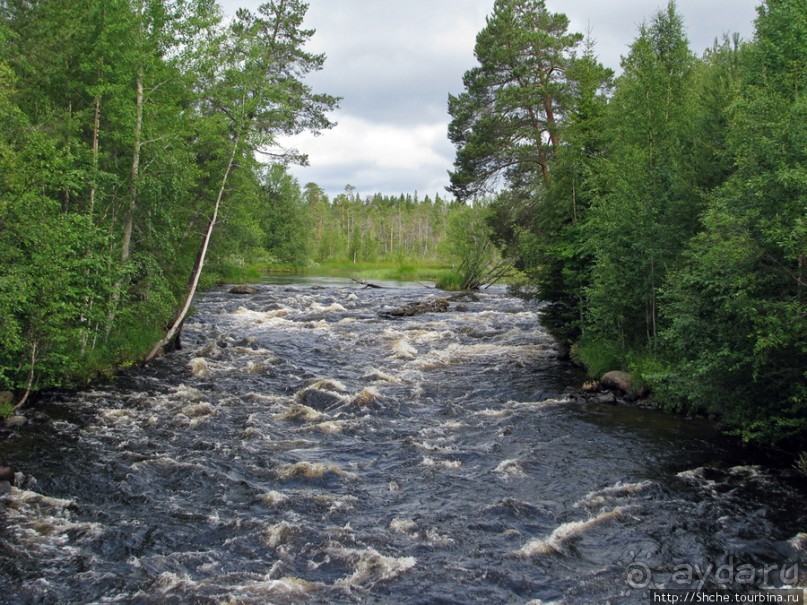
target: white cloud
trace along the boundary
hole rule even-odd
[[[336,128],[319,136],[315,136],[305,133],[289,139],[290,144],[301,149],[312,149],[309,153],[311,163],[323,167],[343,166],[350,164],[370,164],[379,168],[397,170],[415,170],[420,169],[436,161],[445,161],[443,157],[435,151],[434,146],[445,137],[445,124],[441,123],[412,127],[375,123],[351,116],[336,116],[339,123]]]
[[[335,118],[339,125],[317,137],[306,134],[293,138],[294,145],[309,155],[311,167],[291,170],[301,182],[315,181],[331,195],[342,191],[347,183],[356,186],[361,193],[444,193],[454,156],[453,146],[447,141],[447,96],[462,91],[462,74],[476,64],[473,52],[476,35],[485,25],[485,18],[491,11],[495,0],[310,0],[305,26],[317,29],[308,49],[327,54],[324,70],[309,77],[314,90],[344,97]],[[547,0],[548,10],[568,14],[572,31],[585,32],[590,26],[601,62],[615,69],[637,35],[639,26],[667,5],[667,0]],[[721,34],[736,31],[750,38],[757,0],[677,0],[694,52],[699,55]],[[222,0],[225,12],[232,15],[239,5],[255,10],[262,0]]]
[[[332,195],[340,191],[347,184],[352,184],[364,193],[380,192],[390,194],[411,192],[417,189],[424,192],[442,192],[446,184],[445,169],[453,162],[453,150],[446,140],[446,123],[421,124],[413,126],[374,122],[348,115],[337,115],[338,126],[318,136],[306,133],[284,140],[283,145],[295,147],[308,154],[310,167],[293,168],[292,173],[303,183],[313,180]],[[323,176],[325,183],[316,180],[318,174]],[[341,178],[340,182],[333,182],[333,178]]]

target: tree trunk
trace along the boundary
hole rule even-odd
[[[33,382],[35,374],[35,365],[37,357],[38,341],[36,338],[32,343],[29,373],[24,394],[20,401],[14,406],[14,411],[17,412],[23,408],[29,397],[32,390]]]
[[[133,231],[134,213],[136,208],[138,196],[138,183],[140,168],[140,161],[142,145],[143,101],[144,96],[143,89],[143,71],[141,66],[138,70],[136,86],[136,115],[131,173],[131,179],[129,201],[124,226],[124,232],[121,250],[121,263],[127,262],[130,257],[131,236]]]
[[[100,128],[101,106],[101,100],[100,95],[96,95],[94,102],[94,113],[92,143],[92,161],[93,173],[89,195],[89,209],[88,213],[91,218],[94,213],[99,161],[99,144]]]
[[[143,362],[148,363],[161,354],[167,344],[171,342],[180,329],[190,308],[193,299],[195,295],[202,272],[209,245],[217,219],[219,210],[229,176],[235,161],[240,140],[240,132],[234,141],[231,156],[225,170],[211,217],[192,273],[187,295],[182,309],[176,317],[163,339],[157,342],[145,358]]]

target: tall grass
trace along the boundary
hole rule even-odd
[[[451,270],[437,261],[409,262],[404,263],[398,262],[364,262],[354,263],[347,261],[333,261],[314,265],[304,269],[303,274],[313,276],[347,277],[365,281],[377,280],[382,281],[417,282],[435,282]]]

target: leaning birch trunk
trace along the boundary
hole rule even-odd
[[[154,346],[145,358],[143,362],[148,363],[161,354],[165,346],[170,343],[181,327],[189,310],[197,288],[204,264],[208,248],[217,219],[220,206],[229,176],[235,161],[240,138],[240,132],[234,141],[231,156],[225,170],[211,218],[193,271],[184,305],[164,337],[158,342]]]
[[[32,344],[29,373],[24,394],[20,401],[14,406],[14,412],[17,413],[23,408],[29,397],[32,390],[35,373],[35,366],[37,355],[38,341],[36,338]]]

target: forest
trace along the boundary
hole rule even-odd
[[[630,370],[636,387],[651,387],[657,404],[669,410],[718,417],[728,431],[746,441],[786,448],[803,448],[807,430],[807,4],[794,0],[767,0],[758,7],[753,41],[724,35],[700,58],[692,53],[674,1],[643,23],[623,60],[619,77],[598,63],[594,41],[570,30],[567,16],[550,12],[542,0],[499,0],[476,42],[477,66],[464,74],[464,93],[449,98],[450,136],[457,149],[450,189],[460,201],[493,194],[491,229],[504,254],[527,276],[522,291],[549,303],[543,322],[595,376],[613,369]]]
[[[41,0],[10,0],[0,3],[0,349],[0,389],[23,394],[17,406],[38,389],[76,385],[159,352],[187,314],[197,287],[212,284],[223,268],[263,247],[272,218],[269,200],[286,186],[282,167],[305,160],[303,153],[277,146],[278,136],[330,128],[327,113],[339,104],[337,98],[311,90],[304,76],[322,68],[325,57],[304,50],[313,31],[301,27],[307,6],[298,0],[264,3],[256,14],[243,9],[226,21],[216,3],[208,0]]]
[[[229,19],[212,0],[95,0],[78,3],[67,0],[5,0],[0,3],[0,325],[0,392],[13,393],[20,409],[30,394],[44,389],[75,386],[155,355],[170,344],[191,308],[195,291],[220,282],[259,278],[263,269],[298,271],[324,262],[363,263],[438,263],[448,253],[442,241],[452,222],[461,226],[470,213],[451,200],[414,194],[361,196],[351,184],[331,201],[314,182],[302,186],[287,172],[290,165],[307,163],[305,153],[279,145],[280,136],[332,128],[328,113],[339,105],[339,98],[311,90],[304,77],[323,68],[325,56],[304,49],[315,31],[302,27],[308,5],[298,0],[278,0],[263,4],[256,14],[243,9]],[[8,415],[14,406],[5,400],[0,413]]]
[[[464,92],[448,97],[449,138],[457,148],[448,196],[360,195],[352,184],[331,200],[315,182],[300,186],[287,166],[308,161],[303,151],[282,148],[277,140],[284,135],[327,130],[340,99],[311,89],[304,76],[324,68],[325,56],[304,49],[314,32],[303,27],[307,5],[300,0],[275,0],[226,20],[215,0],[0,0],[0,391],[15,392],[18,407],[36,390],[75,386],[159,353],[187,316],[197,289],[244,277],[252,267],[300,270],[328,262],[441,263],[457,272],[453,287],[475,286],[509,271],[512,290],[546,303],[542,321],[593,377],[613,368],[631,371],[636,388],[649,387],[657,404],[670,411],[713,416],[745,441],[799,451],[807,437],[807,5],[797,0],[765,0],[759,7],[752,41],[724,35],[700,58],[692,51],[674,1],[644,22],[623,58],[619,76],[600,64],[592,38],[570,31],[566,15],[550,12],[542,0],[497,0],[475,43],[478,65],[464,74]]]

